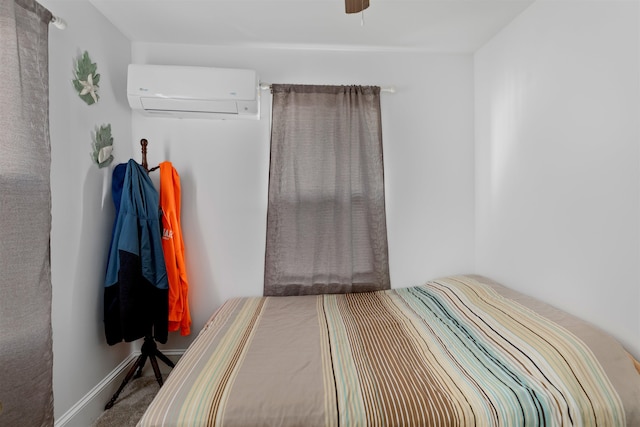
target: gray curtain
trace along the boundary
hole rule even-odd
[[[52,18],[50,12],[33,0],[0,0],[0,287],[0,426],[53,426],[51,298],[50,250],[49,243],[51,224],[50,153],[48,110],[48,24]]]
[[[273,100],[264,295],[296,295],[371,291],[390,288],[385,209],[380,101],[380,88],[371,86],[272,85]]]

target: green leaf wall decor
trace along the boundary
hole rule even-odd
[[[74,87],[78,93],[80,98],[89,105],[91,105],[98,102],[99,96],[97,92],[99,88],[100,74],[97,73],[97,63],[92,63],[87,51],[86,51],[77,59],[74,74],[74,78],[72,82]]]
[[[108,166],[112,162],[114,158],[112,154],[113,148],[113,138],[111,134],[111,124],[101,126],[97,129],[93,138],[94,140],[92,146],[93,150],[91,156],[94,162],[101,168]]]

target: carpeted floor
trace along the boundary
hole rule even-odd
[[[159,389],[159,386],[154,376],[143,376],[129,382],[120,395],[113,407],[105,411],[95,422],[92,427],[135,427]]]

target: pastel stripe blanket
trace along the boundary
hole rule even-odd
[[[628,379],[616,378],[636,372],[621,348],[607,336],[603,344],[610,351],[620,351],[629,368],[605,368],[594,353],[575,333],[524,305],[502,295],[501,287],[477,277],[459,276],[432,281],[422,286],[369,293],[290,297],[261,297],[229,300],[217,311],[180,361],[140,422],[139,426],[273,426],[625,426],[640,420],[640,377]]]

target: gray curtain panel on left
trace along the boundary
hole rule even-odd
[[[0,0],[0,233],[0,376],[0,426],[51,426],[54,422],[52,380],[51,278],[49,241],[51,228],[50,150],[48,100],[49,93],[48,70],[48,26],[52,16],[48,10],[33,0]]]

